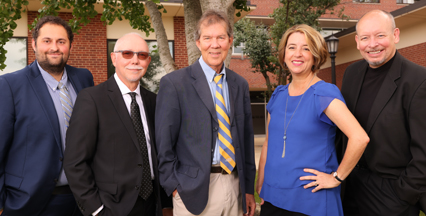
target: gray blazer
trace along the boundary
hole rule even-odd
[[[196,61],[193,65],[173,72],[165,76],[161,79],[159,92],[157,97],[156,118],[156,136],[159,162],[160,182],[169,196],[176,188],[182,200],[189,211],[194,214],[200,214],[204,209],[208,200],[210,172],[215,144],[219,127],[213,100],[206,78],[198,61]],[[254,143],[251,108],[248,84],[246,80],[231,70],[226,69],[227,79],[229,89],[231,132],[236,153],[236,167],[239,176],[241,193],[243,198],[243,208],[246,212],[245,193],[254,194],[254,182],[256,170],[254,156]]]

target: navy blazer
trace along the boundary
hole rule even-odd
[[[0,208],[4,208],[4,213],[10,216],[37,215],[48,202],[61,171],[63,155],[58,117],[52,100],[46,84],[35,61],[21,70],[0,76]],[[86,69],[76,68],[66,65],[66,69],[69,79],[77,93],[84,88],[94,85],[92,74]]]
[[[394,185],[395,192],[398,197],[412,205],[420,202],[423,209],[426,209],[426,119],[425,115],[426,105],[426,68],[418,65],[406,59],[396,51],[396,55],[372,106],[365,130],[370,138],[370,141],[366,148],[364,153],[367,164],[370,170],[384,178],[390,179]],[[364,59],[349,66],[345,72],[341,91],[347,104],[349,110],[354,113],[365,75],[367,70],[368,64]],[[348,139],[344,136],[344,145]]]
[[[156,118],[156,136],[159,162],[160,182],[169,196],[176,188],[187,209],[194,214],[200,214],[204,209],[208,200],[210,173],[215,145],[219,127],[213,100],[207,80],[199,62],[197,60],[193,65],[173,72],[163,77],[160,82],[160,89],[157,97]],[[229,92],[231,132],[236,156],[236,168],[238,172],[243,202],[243,210],[246,211],[245,193],[253,194],[256,169],[254,155],[254,140],[252,124],[252,117],[248,82],[230,69],[226,69],[226,74]]]

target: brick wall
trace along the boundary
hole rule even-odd
[[[406,6],[408,4],[397,4],[395,0],[380,0],[380,3],[357,3],[352,0],[341,0],[339,5],[334,8],[336,12],[340,11],[340,9],[344,7],[345,9],[343,13],[346,15],[350,16],[351,19],[359,19],[362,15],[371,10],[376,9],[381,9],[390,12]],[[272,13],[274,9],[280,6],[279,0],[250,0],[251,4],[256,6],[256,10],[252,11],[249,15],[256,16],[267,16]],[[333,14],[331,14],[329,10],[325,15],[321,16],[321,18],[338,18],[337,13]]]
[[[357,19],[361,18],[362,15],[371,10],[377,9],[381,9],[390,12],[406,6],[408,5],[406,4],[398,4],[397,5],[396,0],[380,0],[380,3],[361,3],[353,2],[353,0],[341,0],[339,5],[334,8],[336,12],[340,11],[340,10],[343,6],[345,9],[343,12],[344,14],[349,16],[351,20],[352,19]],[[327,13],[320,17],[323,18],[338,18],[337,13],[333,14],[332,14],[328,11]]]
[[[252,0],[250,1],[251,5],[256,5],[256,9],[249,14],[252,16],[267,16],[272,13],[274,12],[272,11],[280,6],[279,0]]]
[[[67,63],[72,66],[82,68],[86,68],[92,72],[94,79],[96,85],[107,80],[107,48],[106,27],[100,20],[100,15],[97,15],[88,25],[79,30],[79,34],[74,33],[73,47],[71,51],[70,57]],[[32,34],[30,30],[28,33],[28,64],[35,60],[35,55],[32,49]],[[36,17],[38,13],[34,11],[28,11],[28,24],[31,24]],[[67,21],[72,18],[72,13],[59,13],[59,17]]]
[[[426,43],[421,43],[423,44],[420,44],[404,48],[398,50],[399,53],[409,60],[419,65],[426,67]],[[336,65],[336,84],[340,89],[343,76],[344,72],[349,65],[355,62],[361,60],[359,59],[357,60],[346,63],[338,65]],[[327,82],[331,82],[331,69],[330,67],[322,69],[318,74],[318,78],[319,77]]]
[[[253,69],[249,60],[249,59],[246,58],[242,60],[240,57],[233,57],[230,63],[229,68],[245,78],[248,81],[250,89],[266,89],[266,83],[265,79],[262,74],[258,72],[254,73],[253,74]],[[275,82],[274,79],[274,75],[271,73],[269,73],[270,78],[271,82]]]
[[[178,68],[183,68],[188,66],[188,57],[187,52],[186,41],[185,26],[184,17],[174,17],[174,37],[175,63]]]

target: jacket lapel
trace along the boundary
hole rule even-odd
[[[237,86],[239,86],[236,82],[236,80],[234,72],[233,72],[228,69],[226,69],[227,82],[228,86],[229,95],[230,107],[229,106],[230,114],[230,122],[232,126],[232,124],[234,120],[235,114],[235,108],[234,104],[236,99],[238,95],[238,90]]]
[[[190,71],[190,74],[194,80],[193,79],[192,85],[194,86],[195,90],[202,101],[211,114],[213,119],[217,122],[217,117],[212,96],[205,76],[201,67],[201,66],[197,60],[193,65],[189,67]]]
[[[78,77],[76,71],[73,70],[70,66],[66,65],[65,67],[67,72],[68,78],[73,86],[75,90],[77,95],[82,88],[82,86],[80,82],[78,81]]]
[[[152,110],[151,107],[152,103],[156,103],[154,102],[156,101],[152,102],[148,96],[147,92],[148,91],[141,86],[140,87],[140,94],[142,99],[145,116],[147,122],[150,140],[151,140],[151,145],[154,145],[154,142],[153,142],[155,134],[154,132],[154,128],[155,128],[153,124],[154,120],[154,116],[155,110]]]
[[[107,81],[107,83],[108,95],[117,113],[117,114],[123,123],[127,130],[137,149],[139,150],[139,144],[134,127],[126,106],[123,97],[119,88],[115,80],[114,76],[111,76]]]
[[[62,146],[59,123],[56,110],[50,94],[47,88],[46,83],[43,78],[38,68],[36,61],[34,61],[30,66],[30,72],[28,78],[30,84],[35,94],[39,100],[40,104],[46,116],[54,134],[55,139],[58,147],[62,152]]]
[[[366,132],[369,133],[374,123],[377,119],[380,113],[391,98],[397,88],[395,81],[400,78],[400,74],[402,63],[402,59],[398,52],[397,52],[394,60],[387,75],[386,75],[381,87],[380,88],[375,100],[371,109],[366,127]]]
[[[368,64],[365,60],[364,63],[359,69],[356,76],[353,76],[353,79],[355,79],[351,82],[355,83],[354,87],[356,87],[352,90],[349,90],[352,94],[350,98],[354,98],[355,99],[351,106],[347,108],[349,108],[352,112],[354,112],[359,98],[359,96],[365,75],[366,75]]]

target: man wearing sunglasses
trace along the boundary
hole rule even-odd
[[[67,64],[73,44],[73,34],[67,22],[56,16],[45,16],[38,21],[36,26],[32,31],[32,47],[34,51],[36,60],[21,70],[0,76],[0,214],[8,216],[53,216],[57,215],[68,216],[76,216],[81,215],[67,182],[63,169],[63,162],[68,116],[72,114],[72,106],[79,91],[94,84],[92,74],[87,69],[71,67]],[[64,109],[64,94],[65,90],[67,95],[66,100],[66,113]]]
[[[251,109],[248,84],[246,80],[234,72],[225,67],[224,62],[233,41],[232,29],[226,15],[219,11],[209,10],[204,13],[198,23],[195,36],[197,45],[203,55],[191,66],[169,73],[161,79],[157,101],[156,116],[156,134],[159,157],[160,182],[168,195],[173,195],[173,206],[175,215],[183,216],[202,215],[242,216],[244,211],[247,215],[253,216],[255,207],[254,196],[254,180],[256,171],[254,159],[254,142]]]
[[[157,154],[154,136],[154,116],[156,100],[156,95],[140,86],[139,81],[145,74],[151,60],[147,43],[141,36],[135,33],[129,33],[118,39],[111,55],[112,62],[116,69],[116,73],[104,83],[81,92],[76,102],[68,131],[67,147],[64,161],[65,171],[78,205],[84,215],[127,216],[139,215],[150,216],[161,215],[161,208],[171,207],[171,202],[159,185],[157,163]],[[171,209],[165,209],[164,213],[171,213]]]

